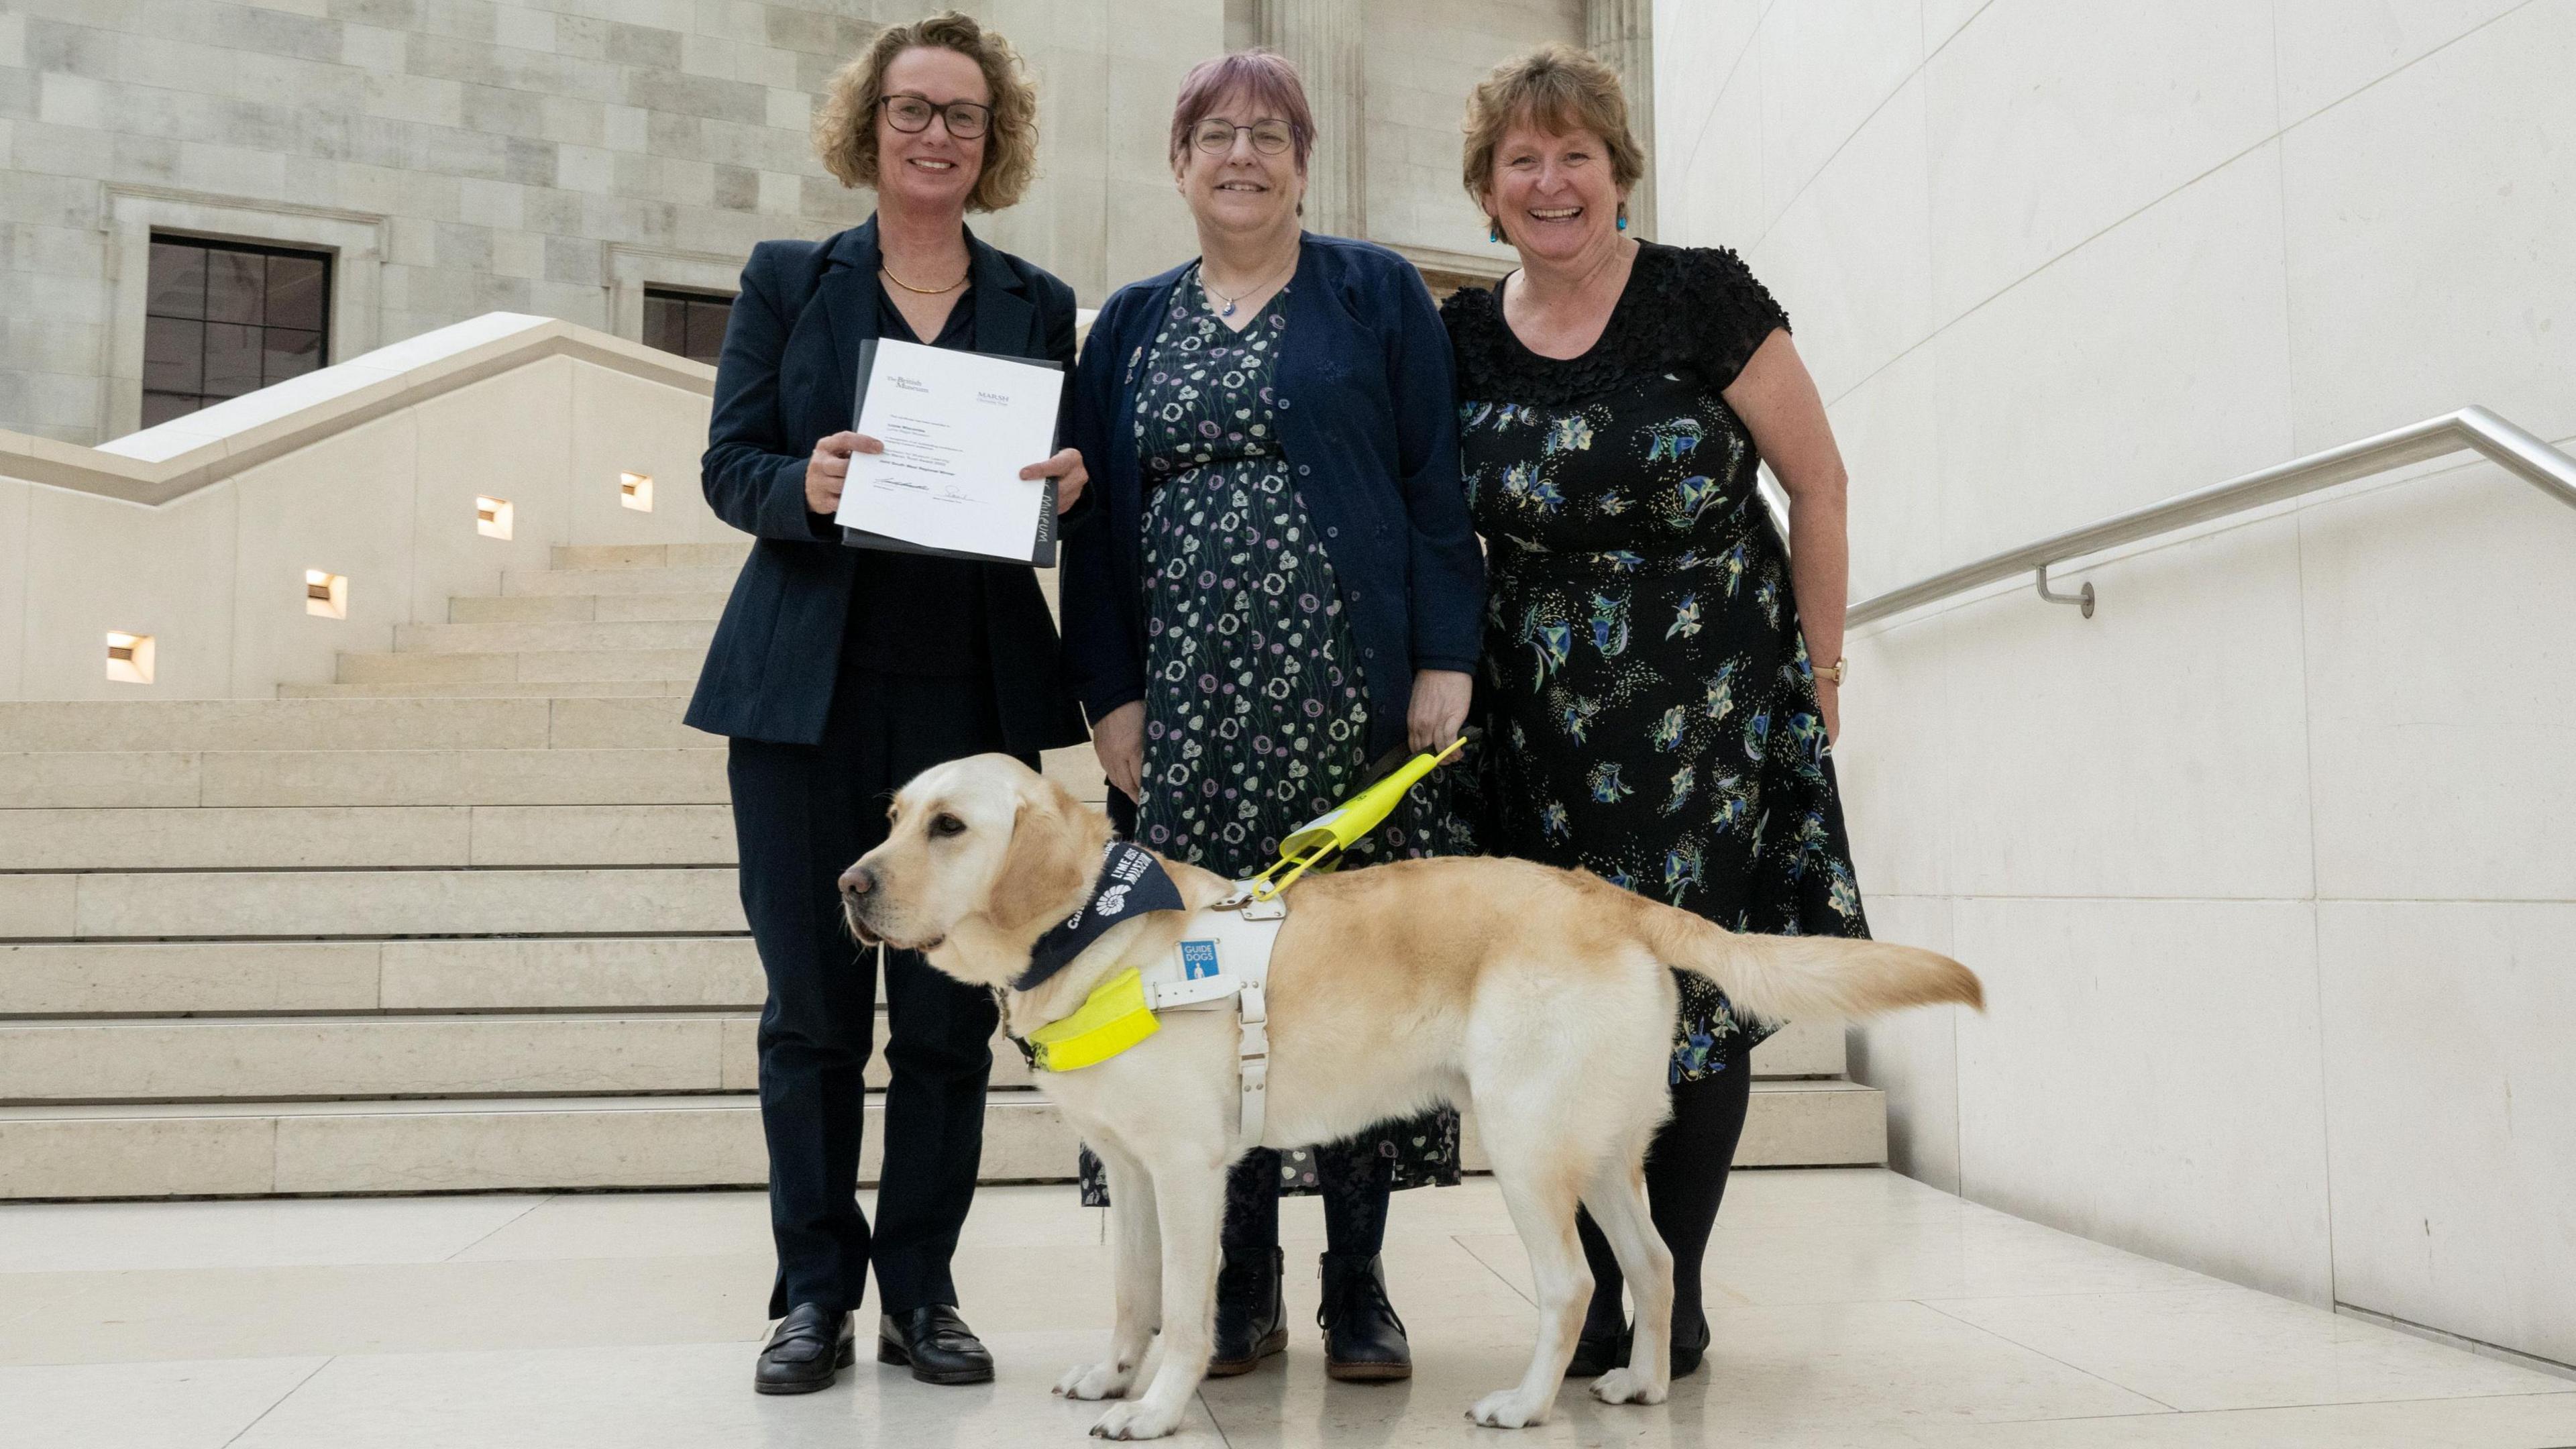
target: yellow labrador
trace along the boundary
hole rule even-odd
[[[1161,1437],[1175,1430],[1209,1360],[1225,1169],[1248,1148],[1334,1141],[1442,1103],[1472,1108],[1540,1292],[1537,1347],[1523,1379],[1471,1408],[1476,1423],[1518,1428],[1547,1418],[1573,1351],[1592,1284],[1574,1227],[1580,1202],[1612,1243],[1636,1304],[1633,1357],[1591,1386],[1606,1403],[1659,1403],[1667,1396],[1671,1258],[1646,1215],[1643,1150],[1668,1109],[1667,1064],[1677,995],[1668,964],[1714,979],[1738,1005],[1759,1014],[1858,1015],[1939,1002],[1981,1005],[1981,984],[1963,965],[1929,951],[1872,941],[1739,935],[1581,873],[1491,857],[1398,862],[1305,880],[1293,888],[1268,975],[1269,1103],[1260,1143],[1240,1140],[1236,1016],[1226,1011],[1170,1013],[1160,1032],[1112,1059],[1040,1080],[1105,1165],[1112,1185],[1117,1307],[1108,1358],[1067,1372],[1056,1391],[1080,1399],[1121,1399],[1132,1387],[1158,1327],[1166,1352],[1143,1398],[1111,1407],[1092,1432],[1114,1440]],[[862,939],[922,950],[941,972],[1004,991],[1009,1028],[1020,1037],[1073,1011],[1110,974],[1172,953],[1188,916],[1158,911],[1118,924],[1035,990],[1010,990],[1042,933],[1084,907],[1112,831],[1105,819],[1012,758],[992,754],[930,768],[899,791],[890,838],[841,877],[849,924]],[[1193,912],[1226,897],[1231,883],[1201,868],[1164,862]]]

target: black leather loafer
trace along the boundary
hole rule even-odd
[[[1285,1352],[1288,1337],[1283,1303],[1284,1251],[1274,1248],[1265,1261],[1239,1267],[1229,1262],[1220,1270],[1214,1324],[1214,1342],[1207,1373],[1211,1377],[1230,1377],[1250,1372],[1262,1359]]]
[[[877,1357],[880,1363],[909,1367],[914,1378],[931,1384],[954,1385],[990,1382],[994,1378],[993,1358],[952,1305],[930,1305],[902,1314],[881,1316]]]
[[[1340,1255],[1329,1251],[1321,1255],[1322,1292],[1317,1321],[1324,1332],[1327,1377],[1347,1382],[1386,1382],[1408,1379],[1412,1372],[1407,1332],[1391,1304],[1379,1256]]]
[[[802,1394],[820,1390],[834,1384],[838,1368],[855,1362],[854,1332],[850,1313],[833,1313],[816,1304],[794,1306],[780,1324],[755,1363],[755,1391],[764,1394]]]
[[[1614,1368],[1626,1366],[1631,1354],[1631,1338],[1624,1323],[1619,1329],[1602,1333],[1587,1331],[1581,1335],[1567,1371],[1568,1378],[1596,1378]]]

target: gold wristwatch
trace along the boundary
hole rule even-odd
[[[1815,668],[1815,674],[1819,679],[1826,680],[1839,687],[1844,683],[1848,668],[1848,656],[1837,659],[1831,666]]]

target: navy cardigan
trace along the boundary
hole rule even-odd
[[[767,241],[753,248],[725,334],[701,478],[707,500],[721,519],[757,537],[718,626],[684,722],[710,733],[789,743],[819,743],[838,683],[854,577],[887,556],[843,546],[830,519],[807,510],[803,476],[816,439],[853,426],[857,343],[877,335],[878,249],[874,219],[818,242]],[[1062,683],[1060,647],[1034,572],[1025,565],[971,564],[983,595],[990,672],[1005,742],[1018,755],[1083,741],[1081,722]],[[969,233],[976,350],[1071,364],[1076,318],[1073,291],[1053,274],[981,242]]]
[[[1461,483],[1450,343],[1425,285],[1411,263],[1379,245],[1306,233],[1286,306],[1287,326],[1274,380],[1278,433],[1294,485],[1333,565],[1368,689],[1374,754],[1404,742],[1414,670],[1474,671],[1480,654],[1486,577]],[[1093,721],[1145,694],[1143,496],[1132,415],[1142,364],[1187,266],[1120,289],[1094,320],[1078,369],[1074,439],[1091,473],[1090,491],[1067,531],[1060,598],[1071,685]]]

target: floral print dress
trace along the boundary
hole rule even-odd
[[[1489,546],[1490,604],[1476,715],[1487,731],[1480,774],[1482,843],[1488,851],[1588,869],[1621,886],[1693,911],[1733,930],[1777,934],[1867,935],[1812,674],[1791,593],[1786,549],[1756,488],[1757,451],[1721,394],[1785,314],[1732,253],[1644,245],[1602,338],[1583,357],[1555,361],[1528,351],[1506,325],[1496,291],[1461,291],[1443,308],[1457,358],[1466,480],[1476,524]],[[1741,1014],[1704,978],[1677,972],[1683,991],[1670,1079],[1677,1083],[1721,1073],[1775,1028]]]
[[[1269,867],[1286,835],[1354,793],[1368,778],[1369,703],[1334,572],[1292,480],[1273,419],[1272,376],[1286,333],[1285,287],[1238,334],[1212,314],[1195,269],[1175,289],[1163,324],[1147,353],[1133,420],[1147,501],[1144,521],[1146,717],[1137,840],[1158,853],[1240,879]],[[1384,1126],[1345,1144],[1280,1153],[1281,1191],[1317,1191],[1322,1177],[1388,1172],[1397,1188],[1458,1180],[1458,1124],[1451,1112]],[[1444,793],[1427,782],[1351,858],[1350,865],[1454,851],[1461,844]],[[1086,1205],[1106,1201],[1097,1166],[1085,1152],[1081,1172]]]

